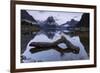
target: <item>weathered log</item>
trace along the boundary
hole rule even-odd
[[[43,48],[38,47],[32,48],[30,50],[31,53],[36,53],[41,51],[45,51],[48,50],[53,49],[59,52],[61,55],[62,57],[64,54],[65,53],[70,53],[71,52],[75,54],[78,54],[80,49],[78,48],[74,49],[70,48],[67,48],[63,49],[57,46],[58,47],[53,47],[45,48],[41,47]]]
[[[33,42],[30,44],[28,45],[30,46],[34,46],[36,48],[31,48],[30,51],[31,53],[35,53],[41,51],[52,49],[53,49],[61,53],[61,56],[64,55],[64,52],[68,52],[67,53],[71,52],[75,54],[78,54],[80,49],[72,44],[72,43],[63,36],[62,35],[61,39],[58,40],[52,43],[48,42]],[[66,44],[68,48],[63,49],[57,45],[61,43],[65,43]]]

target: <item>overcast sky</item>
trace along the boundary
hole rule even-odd
[[[57,23],[60,25],[66,22],[72,20],[70,19],[74,19],[78,21],[80,20],[83,13],[76,12],[78,13],[74,12],[60,12],[56,11],[58,12],[50,11],[39,11],[31,10],[27,10],[27,12],[37,20],[43,21],[47,19],[49,16],[53,16]]]

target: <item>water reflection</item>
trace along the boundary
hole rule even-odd
[[[88,59],[88,57],[87,53],[90,54],[88,53],[89,49],[88,47],[89,45],[88,40],[89,36],[88,34],[89,32],[87,28],[89,27],[86,25],[89,25],[88,21],[83,20],[87,18],[87,15],[84,16],[83,16],[81,20],[78,22],[73,19],[70,21],[60,25],[57,24],[54,19],[53,16],[49,16],[46,20],[42,22],[37,21],[33,20],[35,21],[32,20],[32,22],[28,20],[22,20],[21,25],[22,23],[21,28],[21,41],[22,55],[24,55],[20,57],[22,57],[22,62],[24,59],[31,60],[26,62],[34,61],[32,62],[38,61],[36,62],[45,61],[50,61],[67,60],[73,60],[73,59],[75,60]],[[63,50],[63,45],[59,47],[58,45],[61,44],[67,45],[66,46]],[[86,43],[86,46],[83,45],[83,43]],[[88,48],[86,51],[85,47],[87,47]],[[36,53],[34,51],[40,51]],[[78,50],[78,53],[75,52]],[[31,46],[29,45],[32,44]],[[84,24],[85,23],[87,24]],[[71,25],[68,25],[69,24]],[[80,41],[81,40],[83,41]],[[34,45],[36,46],[33,46]]]
[[[58,31],[57,34],[56,32],[52,39],[49,39],[46,35],[42,33],[37,35],[31,40],[29,42],[27,45],[26,49],[24,53],[22,55],[26,57],[26,60],[22,59],[24,60],[22,60],[24,63],[29,62],[27,63],[32,62],[40,62],[41,59],[41,62],[52,61],[56,61],[71,60],[79,60],[88,59],[88,57],[83,45],[82,44],[80,41],[80,39],[77,35],[76,37],[74,36],[75,37],[70,37],[70,36],[65,34],[62,32]],[[43,42],[48,42],[48,43],[56,41],[60,39],[62,35],[63,36],[65,37],[65,40],[62,39],[63,43],[60,44],[66,44],[64,42],[64,41],[68,40],[74,45],[79,47],[80,49],[79,53],[77,54],[70,52],[67,51],[69,50],[68,48],[66,53],[65,51],[63,55],[62,53],[62,57],[60,53],[61,52],[56,51],[52,46],[52,48],[48,47],[50,48],[40,48],[41,51],[35,53],[31,53],[30,50],[37,51],[37,49],[40,50],[34,46],[32,50],[32,46],[29,45],[34,42],[35,42],[39,43],[37,42],[42,42],[43,45]],[[68,43],[66,46],[67,47],[62,46],[64,45],[59,46],[62,48],[58,48],[58,49],[62,49],[64,48],[62,47],[66,48],[68,47]]]

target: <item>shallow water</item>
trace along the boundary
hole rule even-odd
[[[61,33],[57,32],[52,39],[49,39],[46,35],[42,33],[38,35],[36,35],[33,39],[28,42],[30,43],[28,43],[25,51],[22,55],[26,57],[26,59],[23,59],[24,64],[25,63],[35,62],[39,62],[54,61],[61,61],[65,60],[63,61],[72,60],[82,60],[89,59],[89,58],[86,52],[84,47],[80,41],[80,40],[79,36],[75,36],[71,37],[70,36],[63,33]],[[41,51],[36,53],[31,53],[29,50],[33,47],[31,47],[28,45],[32,42],[53,42],[61,38],[61,36],[63,36],[68,40],[74,45],[80,48],[80,50],[79,54],[69,53],[64,53],[64,54],[62,57],[59,52],[53,49],[50,49],[45,51]],[[62,46],[60,43],[60,47],[64,48],[62,47],[68,47],[63,44],[65,43],[62,43]]]

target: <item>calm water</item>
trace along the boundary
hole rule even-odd
[[[66,34],[60,31],[50,32],[46,32],[46,34],[43,30],[41,34],[41,32],[37,34],[34,38],[31,39],[27,45],[26,49],[22,55],[26,58],[22,60],[24,63],[35,62],[39,62],[54,61],[62,61],[65,60],[63,61],[67,60],[65,61],[70,60],[83,60],[88,59],[88,56],[83,45],[80,40],[79,36],[73,36],[73,37]],[[31,48],[35,48],[34,47],[30,47],[29,44],[33,42],[53,42],[61,38],[61,36],[63,36],[68,40],[74,45],[79,47],[80,49],[80,50],[79,54],[69,53],[64,53],[63,57],[62,55],[61,57],[60,53],[52,48],[48,50],[45,51],[41,51],[36,53],[32,53],[29,51]],[[58,44],[61,45],[59,46],[63,48],[67,47],[64,43]],[[66,32],[70,32],[68,31],[63,31]]]

